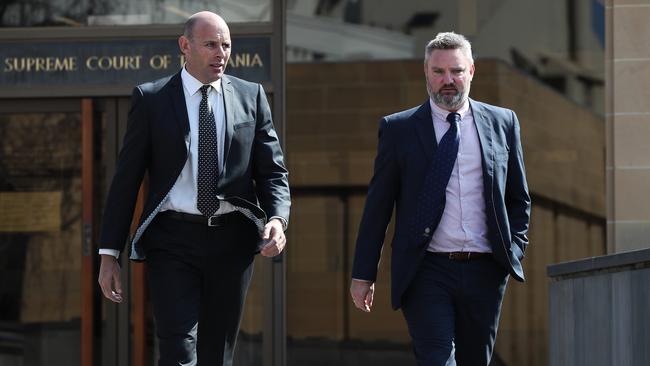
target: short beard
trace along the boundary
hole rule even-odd
[[[439,92],[434,93],[431,89],[429,84],[427,81],[427,90],[430,97],[435,104],[443,107],[448,110],[456,110],[460,108],[466,100],[467,96],[466,91],[461,91],[454,85],[457,91],[457,93],[453,95],[446,95]]]

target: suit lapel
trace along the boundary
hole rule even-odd
[[[222,176],[227,168],[227,161],[232,140],[234,133],[234,103],[233,105],[234,97],[234,89],[228,77],[225,74],[222,78],[222,86],[224,102],[225,115],[225,119],[224,123],[226,128],[224,143],[223,169],[221,169],[220,176]]]
[[[414,121],[418,136],[424,150],[427,160],[430,162],[437,147],[436,137],[431,114],[431,108],[428,100],[413,114]]]
[[[180,71],[177,74],[173,76],[170,83],[169,94],[176,115],[175,119],[181,132],[183,137],[189,134],[189,122],[186,103],[183,88],[181,76]]]
[[[483,107],[470,98],[470,107],[477,130],[479,138],[482,156],[484,178],[492,177],[493,173],[493,167],[494,163],[493,158],[492,135],[492,127],[490,119],[486,115]]]

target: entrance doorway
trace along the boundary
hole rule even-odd
[[[144,291],[138,291],[129,297],[141,300],[140,309],[132,304],[120,307],[103,302],[96,282],[98,258],[95,246],[106,188],[114,170],[119,138],[125,129],[129,98],[100,98],[96,99],[63,98],[57,99],[0,100],[0,365],[8,364],[21,366],[42,365],[144,365],[146,361],[145,346],[147,341]],[[142,280],[142,271],[132,270],[127,264],[123,275],[127,290],[133,280]],[[129,309],[140,310],[129,315]]]
[[[81,365],[82,333],[87,322],[86,307],[83,292],[83,280],[90,268],[83,256],[85,232],[91,232],[93,219],[87,220],[85,216],[93,212],[83,205],[94,193],[93,187],[84,186],[86,169],[93,166],[93,150],[86,151],[82,135],[84,130],[82,104],[80,99],[46,99],[42,100],[4,100],[0,102],[0,364],[25,365]],[[84,158],[89,158],[89,164],[85,164]],[[94,337],[88,339],[93,343]]]
[[[105,97],[92,99],[70,98],[10,100],[0,100],[0,365],[101,366],[142,366],[154,364],[157,352],[153,319],[147,298],[145,264],[128,262],[128,255],[121,255],[123,289],[125,301],[118,305],[103,299],[97,281],[98,264],[97,241],[105,197],[115,169],[118,154],[126,128],[130,101],[129,97]],[[258,259],[246,306],[236,360],[239,365],[263,365],[262,336],[265,316],[263,262]]]

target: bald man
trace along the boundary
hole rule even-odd
[[[123,299],[119,265],[117,259],[128,240],[131,260],[146,260],[149,285],[160,349],[159,365],[231,365],[245,297],[251,279],[254,256],[258,253],[270,257],[281,254],[286,242],[284,234],[289,218],[290,200],[287,173],[265,93],[261,85],[224,74],[231,52],[231,40],[228,26],[222,18],[212,12],[200,12],[188,18],[178,44],[185,57],[185,66],[174,75],[135,87],[133,92],[127,130],[105,207],[100,238],[101,266],[98,281],[106,298],[119,304]],[[136,230],[131,238],[127,239],[139,187],[146,172],[149,178],[145,205]]]

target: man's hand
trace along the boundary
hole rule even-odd
[[[111,255],[101,255],[101,262],[98,281],[104,296],[108,299],[116,303],[122,303],[122,293],[120,273],[120,266],[116,258]]]
[[[264,232],[262,238],[266,242],[264,246],[261,250],[261,254],[266,257],[274,257],[282,252],[286,244],[286,238],[284,234],[282,223],[279,219],[272,219],[265,225]]]
[[[361,310],[366,312],[370,312],[373,303],[373,299],[375,286],[373,282],[354,279],[351,279],[350,292],[354,303],[357,308]]]

